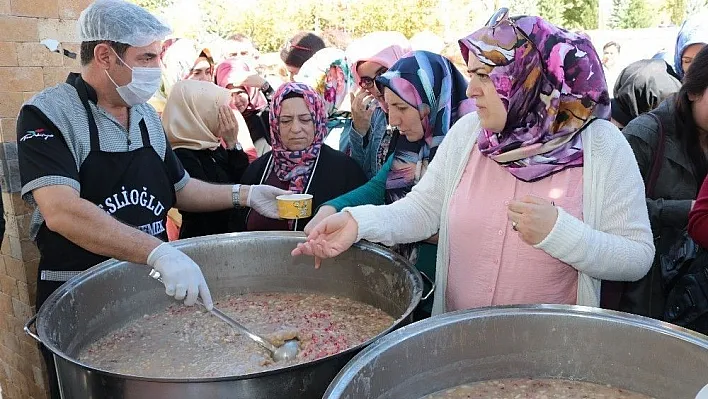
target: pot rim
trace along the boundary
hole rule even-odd
[[[61,286],[49,296],[36,314],[37,334],[41,340],[42,345],[49,349],[53,354],[74,365],[89,371],[116,378],[153,382],[174,383],[200,383],[254,379],[279,374],[317,365],[362,349],[389,333],[402,324],[412,313],[422,298],[423,284],[422,278],[418,270],[406,259],[382,246],[366,241],[360,241],[352,246],[361,249],[365,249],[386,257],[390,257],[397,264],[407,270],[413,286],[412,298],[405,312],[392,323],[388,328],[365,342],[341,352],[319,359],[286,367],[247,374],[220,377],[190,378],[149,377],[117,373],[91,366],[68,355],[61,350],[47,337],[46,328],[42,328],[59,300],[85,281],[107,270],[129,262],[110,259],[92,267],[74,277]],[[303,243],[306,237],[304,233],[285,231],[269,231],[265,232],[249,232],[229,233],[185,239],[170,242],[177,248],[200,242],[231,239],[236,237],[243,238],[280,238],[284,237],[293,238],[300,238]]]
[[[485,318],[496,318],[517,315],[559,315],[615,322],[646,329],[678,339],[682,340],[708,351],[708,336],[668,323],[646,317],[610,310],[585,306],[571,305],[538,304],[534,305],[517,305],[493,306],[450,312],[405,326],[383,337],[354,356],[346,366],[342,368],[330,384],[322,399],[333,399],[340,398],[346,389],[362,370],[383,353],[405,341],[427,332],[463,321]]]

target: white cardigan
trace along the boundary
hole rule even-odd
[[[549,235],[535,247],[577,269],[579,274],[577,304],[598,307],[600,302],[600,280],[635,281],[643,277],[651,267],[655,252],[645,199],[644,184],[633,153],[626,140],[615,126],[604,120],[596,120],[581,133],[584,153],[583,180],[583,222],[559,208],[557,221]],[[422,241],[439,232],[433,315],[446,312],[445,296],[448,274],[449,251],[448,220],[449,203],[465,169],[481,128],[477,114],[473,113],[462,118],[451,128],[421,180],[405,198],[386,206],[368,205],[344,209],[354,217],[359,227],[357,240],[364,239],[389,245]]]

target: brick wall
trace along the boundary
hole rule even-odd
[[[39,254],[36,247],[29,238],[29,221],[32,210],[20,198],[20,184],[17,160],[16,133],[16,117],[23,102],[39,91],[63,81],[70,71],[79,72],[79,61],[49,51],[38,42],[44,39],[56,39],[62,43],[63,48],[78,53],[75,24],[80,12],[92,1],[88,0],[0,0],[0,32],[4,32],[0,40],[0,141],[0,179],[6,224],[6,231],[0,251],[0,395],[3,399],[28,398],[46,398],[45,370],[35,342],[24,334],[23,327],[26,320],[35,312],[33,300],[36,288],[37,266]]]

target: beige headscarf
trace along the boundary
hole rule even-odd
[[[162,118],[162,123],[172,148],[182,148],[194,150],[215,149],[220,146],[220,139],[213,134],[218,128],[218,119],[219,107],[229,104],[231,96],[229,91],[210,82],[184,80],[175,84],[167,101]]]

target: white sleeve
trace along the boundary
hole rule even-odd
[[[470,139],[470,123],[460,120],[450,130],[438,149],[433,161],[429,164],[428,169],[419,182],[407,196],[390,205],[380,206],[368,205],[343,209],[352,215],[357,222],[359,227],[358,240],[363,239],[388,245],[417,242],[429,238],[438,232],[441,222],[440,218],[446,192],[452,188],[446,187],[446,183],[451,184],[456,165],[451,160],[460,158],[459,149]]]
[[[645,199],[644,186],[635,157],[627,141],[617,132],[618,140],[612,132],[597,132],[595,136],[606,133],[600,148],[593,148],[593,161],[596,167],[603,169],[592,178],[600,178],[602,182],[594,192],[602,198],[592,198],[591,209],[600,213],[596,229],[559,209],[556,223],[549,235],[535,247],[570,265],[593,278],[618,281],[636,281],[645,276],[652,264],[655,252]],[[593,173],[588,170],[583,173]]]

